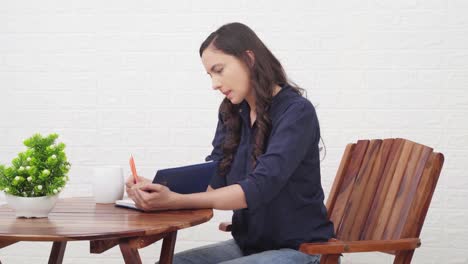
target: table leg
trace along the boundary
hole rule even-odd
[[[160,259],[159,263],[162,264],[171,264],[173,260],[174,251],[177,234],[177,231],[174,231],[170,233],[164,238],[160,256]]]
[[[67,242],[66,241],[60,242],[54,242],[52,248],[49,259],[49,264],[61,264],[63,260],[65,250]]]
[[[126,264],[142,264],[140,256],[138,252],[138,249],[132,248],[131,247],[128,239],[122,239],[119,245],[123,256]]]

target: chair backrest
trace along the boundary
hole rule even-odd
[[[354,144],[348,144],[345,150],[327,202],[328,213],[335,226],[335,232],[338,239],[347,241],[364,240],[380,240],[419,237],[420,232],[444,161],[443,154],[433,152],[432,148],[404,139],[377,139],[373,140],[360,140]]]

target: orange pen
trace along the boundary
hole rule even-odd
[[[129,161],[131,170],[134,180],[134,184],[138,183],[137,182],[138,176],[137,178],[137,173],[135,164],[133,156],[131,155],[130,159]]]

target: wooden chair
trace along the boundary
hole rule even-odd
[[[444,160],[443,154],[434,152],[432,148],[404,139],[377,139],[373,140],[360,140],[356,143],[347,145],[326,204],[329,218],[333,221],[337,238],[324,243],[305,243],[301,245],[299,250],[308,254],[321,254],[321,264],[338,263],[338,259],[341,253],[347,253],[379,251],[395,255],[394,263],[402,264],[410,263],[415,249],[421,245],[419,237],[429,205],[439,177]],[[225,231],[230,231],[230,223],[221,223],[219,229]]]

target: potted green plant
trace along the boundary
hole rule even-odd
[[[54,133],[45,137],[40,134],[35,134],[23,142],[26,147],[25,151],[19,153],[12,161],[10,166],[0,165],[0,191],[4,191],[7,203],[15,212],[17,217],[47,217],[49,213],[55,205],[59,194],[63,189],[69,179],[67,175],[70,169],[70,165],[64,151],[65,147],[65,143],[54,143],[59,136]]]

